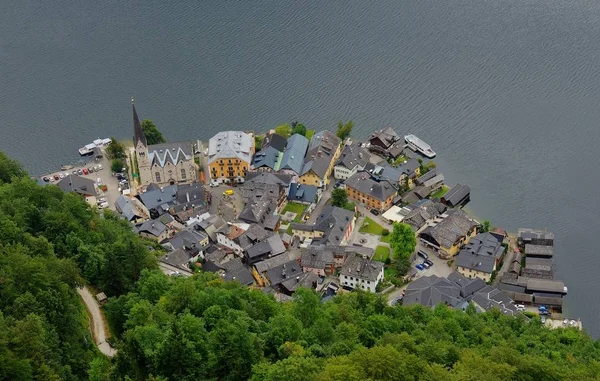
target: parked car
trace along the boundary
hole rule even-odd
[[[92,167],[88,167],[88,169],[89,173],[93,173],[94,172],[94,168]]]
[[[544,324],[546,323],[546,318],[547,317],[543,316],[541,318],[541,323]]]
[[[516,307],[518,311],[523,311],[525,310],[525,306],[522,304],[518,304],[514,307]]]
[[[82,169],[79,169],[77,172],[78,175],[82,175],[83,173]]]
[[[422,270],[420,271],[424,270],[424,266],[423,268],[422,264],[418,264],[415,266],[418,270]]]
[[[89,173],[88,169],[87,168],[83,168],[83,170],[82,170],[84,175],[88,175]]]
[[[426,269],[429,269],[430,265],[425,262],[424,261],[421,265]]]
[[[73,170],[71,174],[73,175],[77,175],[77,170],[74,170],[74,172]]]
[[[60,179],[64,179],[65,177],[66,176],[62,173],[60,173],[59,176]]]
[[[211,180],[209,186],[212,187],[217,187],[219,185],[218,182],[217,182],[213,180]]]
[[[431,268],[434,264],[431,260],[428,259],[423,262],[427,263]]]
[[[376,216],[380,214],[379,210],[375,209],[371,209],[370,212],[374,215]]]
[[[45,182],[49,182],[50,180],[50,178],[48,177],[43,177],[43,181]]]
[[[55,181],[58,181],[60,177],[59,176],[55,174],[53,177]]]
[[[428,254],[421,250],[419,250],[417,254],[421,257],[426,260],[428,259]]]
[[[392,301],[391,305],[394,306],[398,304],[402,304],[403,296],[400,296],[396,298]]]
[[[99,170],[102,170],[103,168],[103,167],[100,163],[98,166]]]
[[[95,172],[99,171],[101,169],[97,166],[94,166],[93,168]]]

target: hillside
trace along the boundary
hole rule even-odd
[[[537,319],[511,318],[496,312],[476,314],[474,310],[454,311],[442,306],[435,309],[390,307],[382,297],[357,291],[322,304],[317,294],[309,290],[297,291],[291,303],[281,304],[259,290],[250,290],[236,283],[224,282],[212,274],[201,273],[190,278],[168,277],[156,270],[156,260],[148,251],[145,243],[132,233],[128,224],[107,213],[102,217],[76,196],[64,193],[54,186],[41,187],[27,178],[19,165],[0,155],[0,380],[113,380],[130,378],[136,380],[431,380],[593,380],[600,374],[600,344],[576,329],[547,330]],[[83,306],[77,296],[76,287],[84,282],[102,288],[111,298],[105,309],[118,350],[114,359],[108,360],[97,351],[89,334]]]

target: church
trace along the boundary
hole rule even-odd
[[[196,181],[197,177],[197,168],[194,161],[192,143],[188,142],[162,143],[162,144],[148,145],[132,98],[134,129],[134,135],[133,140],[137,161],[139,181],[142,186],[146,186],[153,182],[160,186],[164,186],[176,184],[189,184]]]

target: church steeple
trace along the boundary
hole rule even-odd
[[[134,147],[138,147],[138,142],[140,142],[145,146],[147,146],[147,141],[142,129],[136,110],[134,102],[134,98],[132,97],[131,99],[133,110],[134,133],[134,138],[133,136],[134,143]]]

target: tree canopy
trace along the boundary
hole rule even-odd
[[[20,164],[16,161],[8,157],[5,153],[0,151],[0,184],[10,182],[12,178],[17,177],[23,177],[27,176],[27,174]]]
[[[286,138],[288,138],[292,133],[292,129],[290,125],[291,124],[286,123],[278,126],[275,129],[275,133],[276,133]]]
[[[347,191],[343,188],[335,188],[331,193],[331,202],[332,206],[342,207],[342,208],[346,205],[348,200]]]
[[[402,223],[394,223],[393,230],[390,237],[390,245],[392,249],[393,253],[395,259],[399,259],[403,258],[408,259],[415,250],[416,246],[416,239],[415,234],[410,225]]]
[[[118,142],[116,138],[112,137],[110,142],[106,149],[106,153],[109,158],[112,159],[125,159],[126,155],[125,152],[125,148],[122,143]]]
[[[292,127],[293,125],[292,134],[299,134],[303,136],[306,136],[307,130],[303,123],[294,123],[293,122]]]
[[[339,121],[337,126],[337,130],[336,135],[343,141],[350,136],[354,125],[354,121],[349,121],[345,122]]]
[[[158,144],[167,142],[166,140],[151,119],[146,119],[141,122],[141,127],[144,134],[146,138],[148,145]]]

